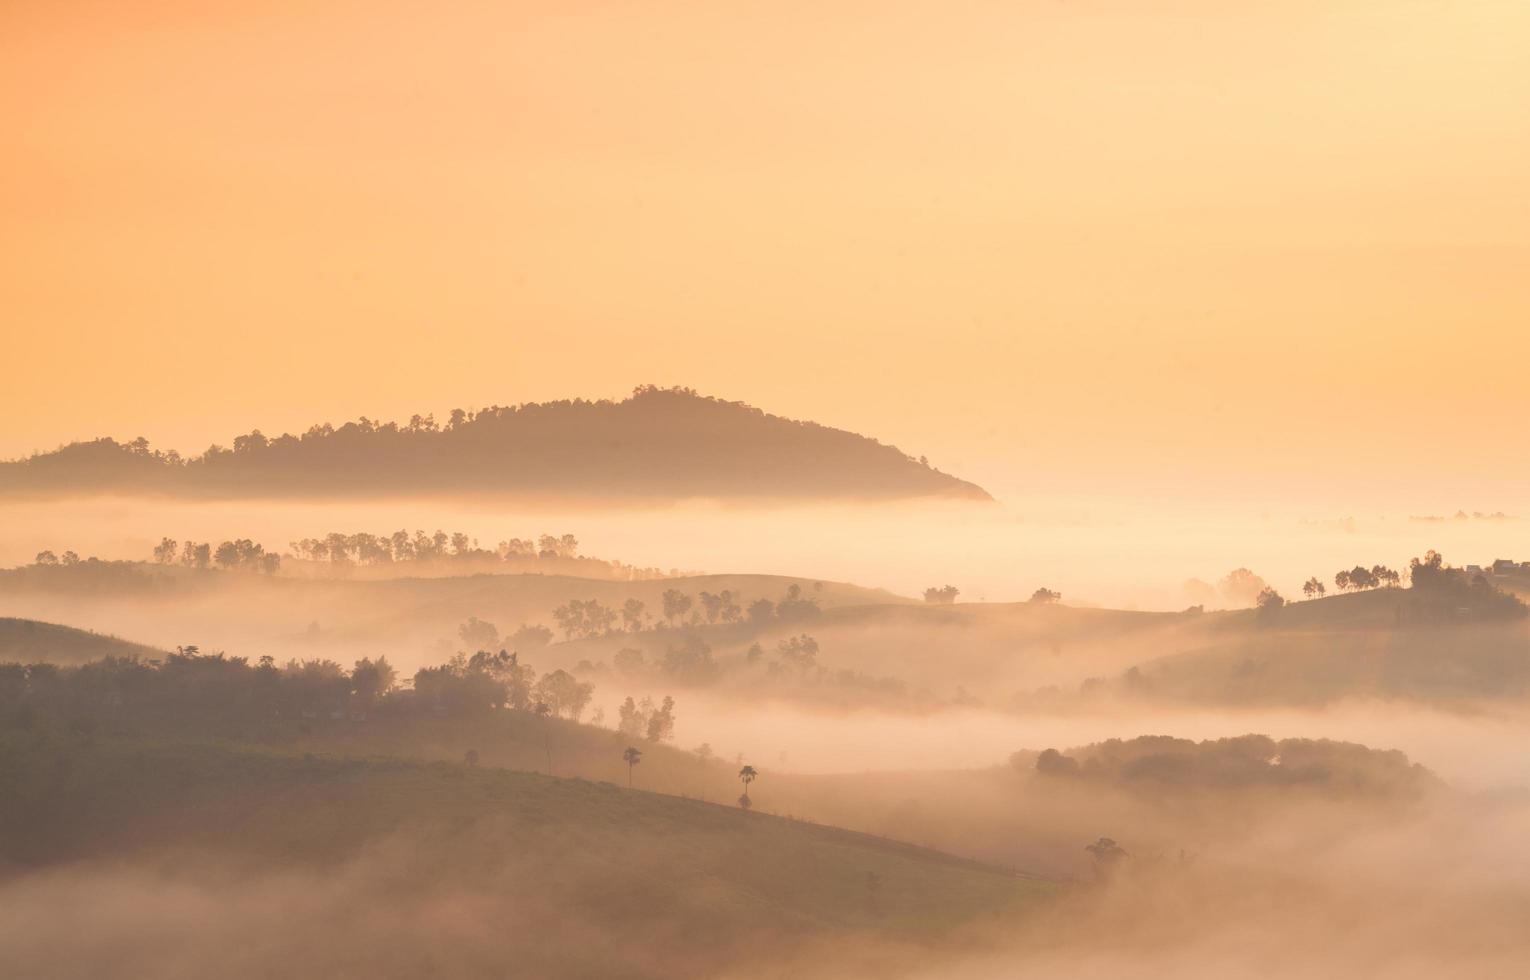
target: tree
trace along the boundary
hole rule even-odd
[[[740,802],[741,806],[747,809],[752,804],[749,802],[749,786],[757,777],[758,773],[751,765],[744,765],[739,772],[739,778],[744,787]]]
[[[671,678],[686,684],[706,684],[716,680],[718,667],[712,655],[711,648],[694,633],[686,632],[679,644],[668,644],[660,669]]]
[[[1326,593],[1326,589],[1323,583],[1315,576],[1308,579],[1303,586],[1303,592],[1309,599],[1323,597]]]
[[[1410,561],[1410,582],[1412,587],[1428,590],[1442,585],[1448,580],[1448,573],[1444,565],[1442,555],[1431,548],[1422,559],[1415,557]]]
[[[817,617],[821,611],[816,599],[803,596],[801,586],[794,583],[789,585],[784,596],[776,605],[776,616],[784,621]]]
[[[499,631],[494,624],[479,619],[475,616],[470,616],[468,620],[458,627],[459,638],[471,649],[478,650],[490,649],[498,645],[500,638]]]
[[[1222,579],[1219,587],[1224,598],[1231,602],[1244,606],[1254,604],[1259,594],[1268,584],[1262,578],[1246,568],[1237,568]]]
[[[1286,600],[1273,588],[1266,586],[1259,594],[1256,599],[1256,607],[1261,618],[1270,618],[1277,614],[1286,604]]]
[[[1037,589],[1032,595],[1029,601],[1033,603],[1046,604],[1053,604],[1059,602],[1061,598],[1061,594],[1056,591],[1043,587]]]
[[[188,540],[183,545],[181,560],[183,565],[198,569],[205,569],[209,567],[211,560],[211,544],[203,543],[199,544]]]
[[[218,545],[213,554],[213,560],[219,566],[225,568],[235,567],[239,561],[239,553],[236,544],[231,541],[225,541]]]
[[[775,615],[775,603],[768,599],[760,598],[749,604],[747,611],[748,620],[753,623],[762,624],[772,619]]]
[[[692,600],[690,596],[672,588],[666,590],[662,595],[663,616],[673,625],[676,619],[689,611],[692,605]]]
[[[629,789],[632,785],[632,775],[633,767],[641,762],[643,752],[639,749],[630,746],[623,752],[623,759],[629,768]]]
[[[623,603],[621,614],[624,626],[629,632],[636,632],[642,630],[645,603],[635,598],[629,598]]]
[[[631,648],[622,648],[613,655],[612,664],[617,671],[625,675],[633,676],[643,673],[646,668],[645,654],[641,649]]]
[[[1335,587],[1342,591],[1348,591],[1350,588],[1350,572],[1346,570],[1341,570],[1335,574]]]
[[[61,564],[65,566],[73,566],[80,563],[80,559],[77,553],[72,550],[66,550],[60,558]]]
[[[1079,764],[1077,760],[1060,752],[1054,748],[1048,748],[1040,753],[1036,759],[1034,768],[1038,774],[1050,776],[1059,776],[1074,775],[1079,772]]]
[[[58,559],[55,553],[50,550],[46,550],[37,554],[35,558],[35,564],[42,566],[52,566],[58,564]]]
[[[1086,846],[1085,850],[1090,853],[1094,861],[1096,877],[1100,879],[1106,878],[1113,872],[1120,862],[1130,855],[1115,841],[1107,837],[1101,837],[1095,842]]]
[[[165,536],[159,544],[153,550],[153,559],[160,564],[169,564],[174,562],[179,548],[179,543],[175,540]]]
[[[632,737],[638,737],[644,734],[646,727],[646,717],[633,697],[628,696],[619,707],[619,714],[618,733]]]
[[[647,740],[653,743],[659,743],[673,738],[674,722],[673,710],[675,703],[672,697],[665,696],[660,709],[656,711],[648,718],[646,736]]]
[[[806,634],[800,635],[778,641],[777,652],[778,663],[796,668],[804,673],[817,666],[817,657],[820,648],[815,638]]]
[[[925,602],[931,604],[950,604],[954,603],[959,593],[957,588],[948,584],[941,588],[931,587],[924,590],[923,597]]]
[[[396,682],[396,671],[384,656],[379,656],[376,661],[366,658],[356,661],[350,676],[352,693],[363,708],[369,708],[392,690]]]
[[[533,691],[539,705],[545,706],[555,715],[577,721],[593,696],[594,684],[582,682],[566,671],[559,669],[546,675],[538,682]]]

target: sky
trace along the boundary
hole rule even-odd
[[[6,2],[0,24],[0,327],[9,368],[0,391],[0,457],[107,434],[195,452],[240,432],[565,397],[620,397],[639,383],[677,384],[872,435],[990,487],[1069,493],[1236,497],[1261,507],[1299,495],[1334,506],[1386,496],[1402,507],[1530,508],[1530,455],[1519,450],[1530,394],[1530,6],[1514,0],[1285,0],[1277,5],[1178,0],[508,3]]]

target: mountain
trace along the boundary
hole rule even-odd
[[[417,415],[404,425],[362,419],[339,426],[317,425],[302,434],[269,438],[257,430],[234,439],[231,449],[215,446],[196,458],[152,450],[143,438],[124,444],[109,438],[75,443],[25,459],[0,463],[0,494],[19,496],[138,493],[193,497],[462,495],[607,499],[894,499],[936,497],[991,501],[984,489],[944,473],[892,447],[854,433],[772,415],[742,403],[701,396],[690,390],[645,386],[623,401],[563,401],[453,413],[445,425]]]

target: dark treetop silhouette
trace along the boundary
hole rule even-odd
[[[22,460],[0,463],[0,493],[33,496],[106,492],[202,497],[389,495],[424,493],[580,497],[670,498],[701,497],[777,499],[949,497],[990,501],[982,488],[943,473],[893,447],[854,433],[772,415],[746,405],[698,395],[692,390],[643,386],[621,402],[576,400],[452,412],[445,425],[417,415],[404,424],[363,419],[338,426],[316,425],[303,434],[269,438],[257,430],[195,457],[151,449],[144,437],[124,444],[109,438],[74,443]]]

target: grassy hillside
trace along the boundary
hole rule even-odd
[[[262,886],[283,868],[339,877],[382,874],[384,885],[323,914],[373,916],[405,895],[445,894],[457,910],[497,908],[496,957],[534,976],[660,976],[659,962],[682,975],[708,976],[722,966],[837,935],[883,933],[904,940],[933,940],[958,926],[1026,908],[1057,893],[1057,886],[910,846],[840,830],[594,782],[459,765],[326,757],[222,745],[110,739],[86,741],[14,735],[0,738],[0,791],[10,803],[0,814],[0,855],[14,876],[37,866],[79,861],[150,862],[161,868],[213,868],[231,901],[258,870]],[[399,963],[379,964],[371,975],[419,975],[420,947],[410,945]],[[478,974],[459,949],[436,963],[447,975]],[[303,947],[288,935],[272,934],[265,941],[293,956]],[[579,942],[563,941],[575,925]]]
[[[43,663],[66,664],[82,663],[107,657],[133,657],[152,658],[160,655],[161,651],[144,645],[72,627],[24,619],[4,617],[0,619],[0,663]]]

